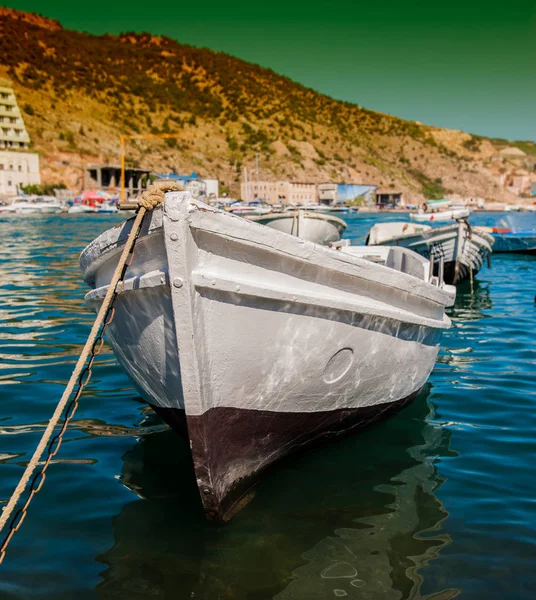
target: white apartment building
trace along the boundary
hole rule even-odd
[[[13,196],[19,193],[21,186],[32,184],[40,184],[39,157],[37,153],[24,152],[28,147],[30,140],[10,81],[0,77],[0,196]]]
[[[9,80],[0,77],[0,149],[7,149],[14,148],[27,149],[30,141],[13,89]]]
[[[40,184],[39,157],[37,153],[6,151],[0,150],[0,195],[5,197],[17,195],[20,191],[21,186],[25,186],[31,184]]]

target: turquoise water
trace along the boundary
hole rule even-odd
[[[101,599],[178,598],[255,600],[435,598],[533,599],[536,594],[536,437],[536,257],[500,255],[478,275],[472,296],[469,285],[461,288],[451,315],[454,325],[444,336],[439,360],[425,390],[416,401],[395,416],[352,437],[319,448],[286,462],[263,479],[252,502],[226,526],[204,521],[186,445],[143,404],[108,349],[100,360],[62,447],[0,569],[0,599]],[[97,234],[121,220],[115,215],[0,217],[0,504],[7,502],[63,390],[93,320],[82,304],[85,289],[78,272],[77,254]],[[362,239],[374,221],[394,216],[358,215],[348,217],[350,238]]]

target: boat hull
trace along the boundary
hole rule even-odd
[[[95,213],[96,209],[93,207],[88,206],[84,205],[74,205],[69,208],[67,212],[70,214],[78,214]]]
[[[189,201],[185,192],[167,195],[165,208],[153,212],[138,241],[123,293],[117,298],[115,316],[106,333],[117,357],[144,398],[168,423],[189,437],[200,496],[209,517],[225,521],[240,505],[260,473],[280,458],[315,441],[349,431],[378,418],[412,399],[425,383],[435,363],[442,331],[449,323],[443,309],[454,297],[417,278],[301,240]],[[81,261],[86,281],[95,289],[85,297],[92,310],[99,309],[129,225],[103,233],[83,254]]]
[[[454,210],[442,211],[434,213],[430,212],[414,213],[410,213],[409,217],[412,221],[424,223],[429,222],[446,222],[469,217],[470,213],[469,209],[452,209]]]
[[[339,241],[343,232],[346,228],[346,223],[339,218],[321,213],[312,213],[301,211],[296,211],[293,213],[268,215],[264,217],[258,217],[251,220],[287,234],[293,235],[312,242],[323,245]]]
[[[536,233],[534,231],[526,234],[513,232],[511,233],[500,233],[492,234],[495,241],[494,248],[494,252],[501,253],[532,254],[536,254]]]
[[[44,214],[58,214],[62,212],[62,208],[60,207],[45,207],[40,209],[40,212]]]
[[[446,283],[455,285],[473,277],[480,271],[484,263],[491,252],[494,242],[493,237],[478,228],[471,227],[465,222],[427,230],[417,233],[399,236],[377,242],[381,245],[391,245],[400,246],[410,249],[427,258],[433,263],[435,274],[439,269],[439,263],[443,260],[444,268],[443,276]]]
[[[211,409],[202,415],[191,416],[187,419],[184,410],[151,406],[162,419],[181,435],[189,437],[199,489],[204,499],[205,510],[211,519],[226,521],[249,499],[249,494],[262,473],[277,461],[306,447],[331,439],[352,433],[381,419],[386,418],[404,407],[417,397],[420,388],[404,398],[391,402],[356,408],[304,413],[248,410],[222,407]],[[214,453],[206,454],[205,449],[207,440],[225,440]],[[212,492],[214,488],[220,491],[220,497]],[[236,478],[233,474],[238,472],[241,476]]]

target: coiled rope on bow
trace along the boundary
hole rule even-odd
[[[41,470],[33,478],[30,484],[31,490],[26,501],[11,520],[9,531],[0,545],[0,563],[2,563],[9,543],[24,521],[28,507],[35,494],[40,490],[45,480],[46,470],[61,445],[63,433],[76,410],[79,396],[90,379],[93,360],[100,351],[103,343],[102,336],[107,326],[113,319],[115,309],[113,305],[118,294],[121,293],[126,271],[133,257],[133,249],[140,232],[145,213],[159,206],[164,200],[166,192],[183,190],[182,185],[168,181],[163,181],[153,185],[143,193],[139,202],[140,207],[136,216],[105,296],[88,338],[84,346],[67,385],[35,451],[11,497],[0,515],[0,533],[5,527],[25,490],[48,445],[49,454]],[[70,405],[59,433],[50,441],[50,440],[78,381],[78,389]],[[91,354],[90,361],[86,367],[86,361]]]
[[[160,181],[155,183],[146,191],[142,194],[139,202],[140,206],[148,210],[152,210],[158,206],[164,201],[165,193],[173,191],[182,191],[185,189],[182,185],[172,181]]]

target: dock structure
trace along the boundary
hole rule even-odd
[[[389,189],[377,189],[376,192],[376,206],[384,208],[402,206],[404,206],[403,192]]]
[[[100,189],[108,189],[117,190],[121,183],[121,165],[90,165],[87,170],[91,183]],[[150,182],[151,170],[135,168],[125,168],[125,189],[128,197],[136,196],[145,190],[148,186]]]

